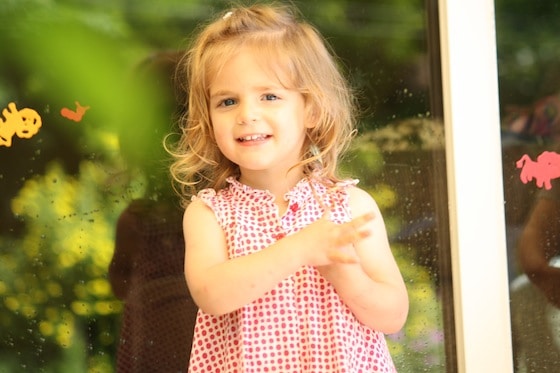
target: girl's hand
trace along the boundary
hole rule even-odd
[[[560,282],[560,268],[549,265],[547,265],[538,271],[535,271],[529,275],[530,280],[541,290],[549,302],[555,307],[560,308],[560,288],[558,285]]]
[[[302,240],[302,246],[306,250],[307,260],[307,264],[313,266],[322,266],[337,263],[355,263],[359,262],[359,258],[355,250],[355,245],[365,238],[371,236],[371,230],[368,229],[367,224],[374,219],[374,213],[369,213],[359,216],[348,222],[340,224],[332,222],[329,218],[331,212],[327,211],[322,218],[306,227],[292,237]]]

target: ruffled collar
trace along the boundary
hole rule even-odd
[[[288,192],[284,194],[284,200],[292,203],[297,202],[304,202],[314,197],[314,193],[321,195],[328,189],[334,188],[337,189],[357,184],[358,180],[351,179],[335,183],[328,180],[318,180],[313,177],[304,177],[292,188]],[[267,202],[275,202],[275,196],[268,190],[257,189],[242,183],[235,177],[231,176],[225,180],[229,185],[228,191],[239,200],[246,202],[256,202],[260,203]]]
[[[227,177],[226,181],[230,185],[228,189],[234,196],[244,201],[273,202],[276,200],[275,196],[268,190],[257,189],[242,183],[235,177]],[[309,178],[305,177],[300,180],[297,184],[284,195],[284,200],[289,201],[295,198],[302,199],[311,194],[311,190]]]

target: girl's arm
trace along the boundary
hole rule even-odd
[[[131,212],[130,206],[122,212],[117,221],[114,253],[108,269],[108,276],[113,292],[117,298],[124,301],[130,290],[130,281],[132,274],[133,263],[136,259],[136,252],[142,248],[141,236],[138,231],[138,225],[137,216]]]
[[[553,305],[560,308],[560,268],[551,265],[550,261],[554,257],[560,255],[560,221],[557,214],[560,210],[560,203],[558,200],[546,198],[538,198],[524,229],[518,241],[517,253],[520,266],[527,275],[531,282],[539,288]]]
[[[369,235],[368,231],[361,228],[371,220],[371,216],[358,217],[350,222],[342,224],[334,224],[326,217],[312,224],[293,235],[287,236],[259,252],[228,260],[226,241],[223,232],[217,221],[213,211],[200,200],[194,200],[186,209],[183,222],[186,246],[185,259],[185,273],[190,292],[197,305],[206,313],[216,315],[229,313],[257,299],[303,266],[308,265],[319,266],[337,262],[354,262],[358,259],[352,251],[347,252],[340,249],[348,247],[351,242],[358,242]]]
[[[360,322],[373,329],[388,334],[395,333],[401,329],[407,318],[409,302],[406,287],[399,269],[391,252],[383,219],[378,207],[372,197],[360,188],[355,187],[350,189],[350,206],[353,216],[361,215],[372,211],[376,217],[368,223],[366,228],[371,232],[370,236],[354,244],[355,250],[359,259],[359,263],[353,264],[341,264],[337,263],[320,267],[319,270],[335,288],[342,299],[351,310]]]

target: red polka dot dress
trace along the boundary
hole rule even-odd
[[[247,373],[260,372],[299,373],[306,372],[321,373],[396,372],[383,335],[361,324],[342,301],[328,281],[313,267],[302,267],[254,302],[226,315],[214,316],[199,311],[196,324],[189,368],[189,372],[220,373]],[[216,193],[212,188],[200,192],[197,197],[211,207],[225,232],[230,258],[251,254],[267,247],[284,236],[293,234],[321,217],[323,213],[322,205],[333,206],[331,220],[340,223],[351,219],[346,188],[356,182],[340,183],[337,188],[327,189],[323,184],[307,179],[301,180],[285,197],[290,204],[283,216],[279,215],[272,194],[267,191],[253,189],[230,177],[228,187]]]

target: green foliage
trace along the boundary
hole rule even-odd
[[[411,249],[401,245],[393,245],[392,249],[402,274],[406,281],[410,304],[408,319],[403,329],[397,334],[388,336],[388,343],[397,368],[399,372],[414,372],[429,369],[429,371],[444,370],[445,366],[445,357],[442,310],[442,305],[434,284],[433,275],[424,267],[418,264]]]
[[[553,1],[501,0],[495,0],[496,14],[496,25],[500,98],[503,106],[512,105],[529,105],[541,97],[559,92],[558,83],[560,76],[560,42],[558,38],[558,26],[560,18],[560,3]]]
[[[425,267],[419,264],[415,248],[400,244],[392,244],[392,250],[406,283],[410,302],[409,316],[403,329],[398,334],[388,336],[388,343],[394,360],[399,372],[433,371],[445,368],[445,358],[442,310],[441,300],[437,293],[433,274]],[[418,142],[407,141],[408,137],[417,138],[418,133],[422,134],[426,129],[432,130],[439,124],[425,121],[422,125],[406,121],[390,127],[401,136],[392,135],[390,143],[384,138],[388,128],[364,133],[356,138],[343,165],[346,174],[360,179],[360,186],[368,191],[376,201],[383,215],[389,236],[401,229],[403,224],[399,216],[395,216],[393,209],[398,202],[399,197],[392,187],[386,184],[380,176],[384,166],[383,154],[380,149],[381,146],[392,146],[396,143],[400,144],[400,149],[411,152],[424,146],[433,146],[433,140]],[[405,128],[399,132],[398,128]]]
[[[76,361],[89,361],[104,365],[112,364],[112,353],[114,349],[117,323],[117,317],[121,310],[121,303],[114,298],[107,277],[107,270],[114,248],[114,224],[118,215],[130,200],[143,194],[142,178],[128,185],[111,185],[111,190],[107,188],[112,177],[106,168],[96,162],[83,161],[77,177],[67,175],[58,163],[51,163],[45,175],[28,180],[12,203],[12,211],[26,225],[26,234],[20,239],[4,243],[6,248],[1,252],[0,269],[4,275],[0,283],[0,293],[6,310],[0,314],[1,327],[7,337],[1,340],[3,354],[27,351],[38,358],[27,361],[28,368],[50,370],[49,366],[64,363],[64,367],[75,367]],[[22,330],[27,330],[29,335],[19,335]]]

